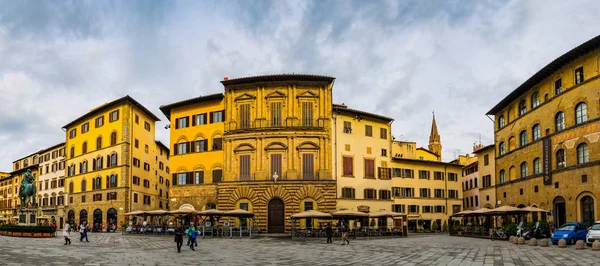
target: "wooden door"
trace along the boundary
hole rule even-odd
[[[273,199],[269,202],[268,209],[268,233],[284,233],[284,203],[279,199]]]

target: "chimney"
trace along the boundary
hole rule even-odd
[[[230,79],[228,77],[224,77],[224,81],[226,81]]]

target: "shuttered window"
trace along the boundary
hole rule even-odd
[[[365,125],[365,136],[373,137],[372,136],[372,126],[370,125]]]
[[[282,108],[281,110],[282,103],[280,102],[275,102],[271,103],[271,126],[274,127],[281,127],[282,125]]]
[[[310,127],[313,126],[313,106],[311,102],[303,102],[302,105],[302,126],[306,127]]]
[[[346,176],[354,176],[353,173],[353,158],[351,157],[343,157],[343,175]]]
[[[193,152],[201,152],[208,151],[208,140],[197,140],[199,141],[195,141],[194,146]]]
[[[212,172],[212,178],[213,183],[218,183],[222,181],[222,169],[214,169]]]
[[[251,118],[250,113],[250,104],[241,104],[240,107],[240,127],[241,129],[250,128],[250,122]]]
[[[271,154],[271,177],[275,175],[276,174],[280,177],[282,177],[282,155],[280,154]]]
[[[239,161],[240,165],[240,181],[249,181],[250,179],[250,160],[251,156],[249,155],[240,155]]]
[[[193,174],[195,175],[195,182],[193,183],[198,184],[203,184],[204,182],[204,171],[197,171]]]
[[[365,178],[375,178],[375,164],[373,159],[366,159],[364,160],[364,164],[365,170],[364,168],[365,174]]]
[[[314,166],[314,155],[312,154],[303,154],[302,157],[302,176],[304,180],[313,180],[315,179]]]

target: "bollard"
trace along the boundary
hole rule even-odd
[[[592,250],[595,251],[600,251],[600,242],[599,240],[595,240],[592,245]]]
[[[575,243],[577,244],[575,245],[577,250],[585,249],[585,244],[583,240],[579,240]]]
[[[519,238],[515,236],[514,238],[513,236],[513,240],[512,243],[514,244],[518,244],[518,240]]]
[[[519,237],[518,240],[518,244],[521,245],[525,244],[525,239],[523,237]]]
[[[514,236],[510,236],[509,238],[509,242],[513,242],[513,240]]]
[[[544,247],[548,247],[549,245],[549,240],[547,239],[542,239],[540,242],[540,246]]]
[[[532,246],[537,246],[537,239],[535,238],[531,238],[529,241],[529,245]]]
[[[563,248],[567,247],[567,243],[565,239],[560,239],[558,242],[558,247]]]

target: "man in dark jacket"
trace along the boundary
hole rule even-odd
[[[333,230],[330,223],[328,223],[326,228],[327,244],[332,243]]]
[[[183,242],[183,239],[184,231],[180,223],[175,230],[175,237],[174,242],[176,242],[177,246],[178,253],[180,253]]]

